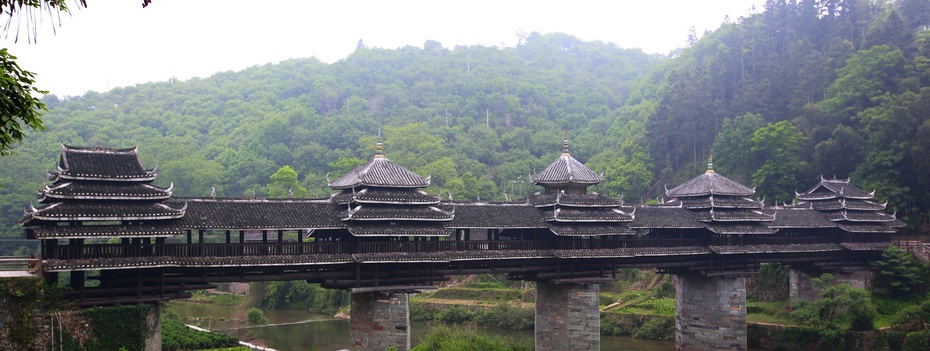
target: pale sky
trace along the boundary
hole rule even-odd
[[[698,34],[718,28],[727,16],[732,20],[761,10],[761,0],[694,0],[542,1],[476,0],[449,2],[439,1],[325,1],[155,0],[144,10],[140,0],[87,0],[88,8],[79,10],[71,0],[72,14],[63,13],[60,26],[44,15],[36,43],[28,44],[24,35],[14,44],[16,22],[1,40],[23,69],[37,73],[37,86],[59,96],[80,95],[87,91],[103,92],[113,88],[153,81],[207,77],[217,72],[242,69],[293,58],[316,57],[328,64],[343,59],[353,51],[361,38],[367,46],[393,49],[409,45],[421,47],[426,40],[434,40],[451,49],[458,45],[515,46],[518,32],[567,33],[585,41],[613,42],[624,48],[640,48],[649,53],[665,54],[685,45],[689,28],[694,25]],[[0,16],[0,23],[5,23],[9,16]]]

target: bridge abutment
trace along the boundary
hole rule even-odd
[[[679,274],[674,276],[674,283],[676,290],[676,349],[684,351],[691,350],[747,350],[746,295],[745,277],[709,277],[693,274]]]
[[[576,350],[587,350],[596,351],[600,350],[600,315],[598,301],[599,284],[556,284],[546,281],[538,281],[536,289],[535,342],[535,350],[539,351]]]
[[[393,345],[398,351],[406,351],[410,349],[410,339],[408,293],[358,292],[351,295],[351,312],[350,329],[351,346],[353,350],[364,351],[382,351]]]

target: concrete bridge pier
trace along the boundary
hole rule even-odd
[[[537,281],[535,325],[535,351],[544,351],[572,350],[581,351],[600,351],[600,315],[598,301],[599,284],[557,284],[547,281]]]
[[[676,349],[684,351],[695,350],[747,350],[746,293],[745,276],[706,277],[696,274],[678,274],[673,277],[676,290]]]
[[[411,347],[408,297],[408,293],[366,292],[353,292],[351,296],[350,349],[361,351],[382,351],[393,345],[399,351],[408,351]]]
[[[829,273],[833,275],[834,279],[831,285],[847,284],[854,288],[863,289],[869,289],[871,281],[874,275],[874,271],[866,268],[855,270],[849,270],[825,272],[817,270],[807,270],[796,268],[789,268],[789,303],[802,302],[812,302],[819,299],[823,289],[813,286],[812,279],[820,276],[824,273]]]

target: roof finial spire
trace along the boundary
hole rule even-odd
[[[382,150],[383,148],[381,137],[381,128],[379,127],[378,133],[378,137],[376,143],[376,153],[375,158],[383,158],[383,154]]]
[[[713,168],[713,148],[710,148],[710,152],[709,154],[706,173],[715,173],[714,169]]]
[[[564,134],[563,139],[563,155],[568,155],[569,153],[569,149],[567,135],[567,131],[563,131]]]

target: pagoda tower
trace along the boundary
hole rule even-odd
[[[867,192],[851,184],[849,179],[826,179],[821,176],[821,181],[803,193],[795,193],[799,202],[785,207],[791,209],[811,209],[819,211],[829,220],[834,223],[841,229],[850,233],[871,233],[892,234],[896,232],[895,227],[900,227],[904,224],[897,219],[895,214],[889,214],[884,211],[888,203],[879,203],[874,200],[875,191]]]
[[[635,216],[635,211],[628,212],[629,208],[624,209],[622,200],[596,194],[588,194],[587,188],[602,182],[602,177],[571,156],[568,150],[567,136],[563,141],[563,153],[542,172],[534,177],[532,181],[545,189],[544,194],[530,196],[528,200],[536,207],[544,212],[544,218],[550,230],[557,235],[564,236],[634,235],[635,231],[628,226]]]
[[[672,199],[660,205],[680,207],[693,211],[698,221],[703,222],[705,227],[713,233],[725,235],[752,234],[773,234],[777,231],[766,224],[775,220],[774,212],[770,214],[763,211],[764,202],[755,200],[751,198],[755,191],[714,171],[712,155],[708,159],[708,166],[706,172],[681,184],[670,190],[666,189],[666,195]]]
[[[430,185],[430,179],[421,177],[401,166],[387,159],[382,153],[382,145],[379,138],[376,148],[376,154],[372,160],[329,183],[330,188],[341,191],[331,196],[330,200],[334,203],[346,206],[346,210],[341,212],[340,219],[347,224],[348,231],[355,237],[393,236],[398,237],[437,237],[450,235],[443,224],[453,219],[454,213],[443,209],[439,206],[440,198],[426,193],[422,189]]]
[[[145,250],[154,250],[168,237],[180,236],[184,233],[177,221],[185,215],[186,203],[174,208],[166,202],[172,196],[171,186],[162,189],[151,184],[156,178],[156,169],[145,169],[139,161],[136,148],[118,149],[95,147],[75,147],[62,144],[62,150],[55,172],[48,173],[47,182],[37,193],[37,199],[43,206],[37,207],[30,205],[18,223],[27,227],[26,234],[27,239],[40,239],[42,244],[42,257],[47,260],[83,258],[85,241],[92,240],[100,243],[113,238],[121,239],[122,245],[110,253],[115,257],[132,257],[145,254]],[[71,287],[77,291],[84,291],[84,271],[71,271]],[[57,273],[45,272],[46,279],[51,282],[57,281]],[[61,248],[59,240],[68,240],[67,246]]]

